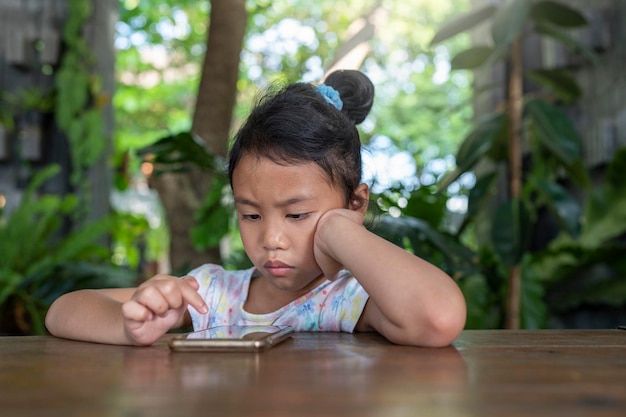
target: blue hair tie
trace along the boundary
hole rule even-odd
[[[319,84],[316,88],[319,92],[329,104],[331,104],[339,110],[341,111],[343,107],[343,103],[337,90],[330,86],[323,84]]]

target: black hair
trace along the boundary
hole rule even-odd
[[[367,76],[356,70],[341,70],[331,73],[326,79],[324,84],[333,88],[338,92],[343,105],[341,111],[327,101],[314,85],[306,83],[296,83],[288,85],[277,92],[265,95],[255,106],[244,124],[237,133],[229,153],[228,176],[232,188],[233,172],[242,156],[248,154],[269,159],[276,163],[286,165],[314,162],[329,175],[331,183],[340,186],[345,196],[346,205],[355,198],[354,192],[360,183],[362,174],[361,144],[356,125],[363,121],[371,109],[374,95],[374,86]]]

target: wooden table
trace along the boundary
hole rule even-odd
[[[296,334],[292,339],[264,353],[171,353],[164,341],[147,348],[123,347],[76,342],[49,337],[0,337],[0,415],[8,417],[83,416],[241,416],[374,416],[379,417],[430,416],[626,416],[626,330],[562,330],[516,331],[490,331],[465,331],[452,347],[437,349],[414,348],[392,345],[376,334]]]

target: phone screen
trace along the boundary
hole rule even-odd
[[[188,333],[186,336],[187,339],[240,339],[248,340],[261,339],[275,333],[282,331],[288,327],[286,326],[220,326],[199,331]]]
[[[170,340],[169,345],[172,350],[179,351],[261,351],[270,347],[274,346],[288,338],[293,333],[293,329],[288,326],[221,326],[175,336]]]

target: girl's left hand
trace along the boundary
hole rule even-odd
[[[363,227],[364,217],[362,213],[356,210],[342,209],[333,209],[323,214],[318,221],[316,231],[314,237],[314,255],[317,263],[325,277],[330,280],[334,280],[343,268],[343,264],[339,261],[339,257],[337,253],[333,251],[332,246],[336,233],[344,233],[352,226]],[[344,226],[348,226],[347,230]]]

